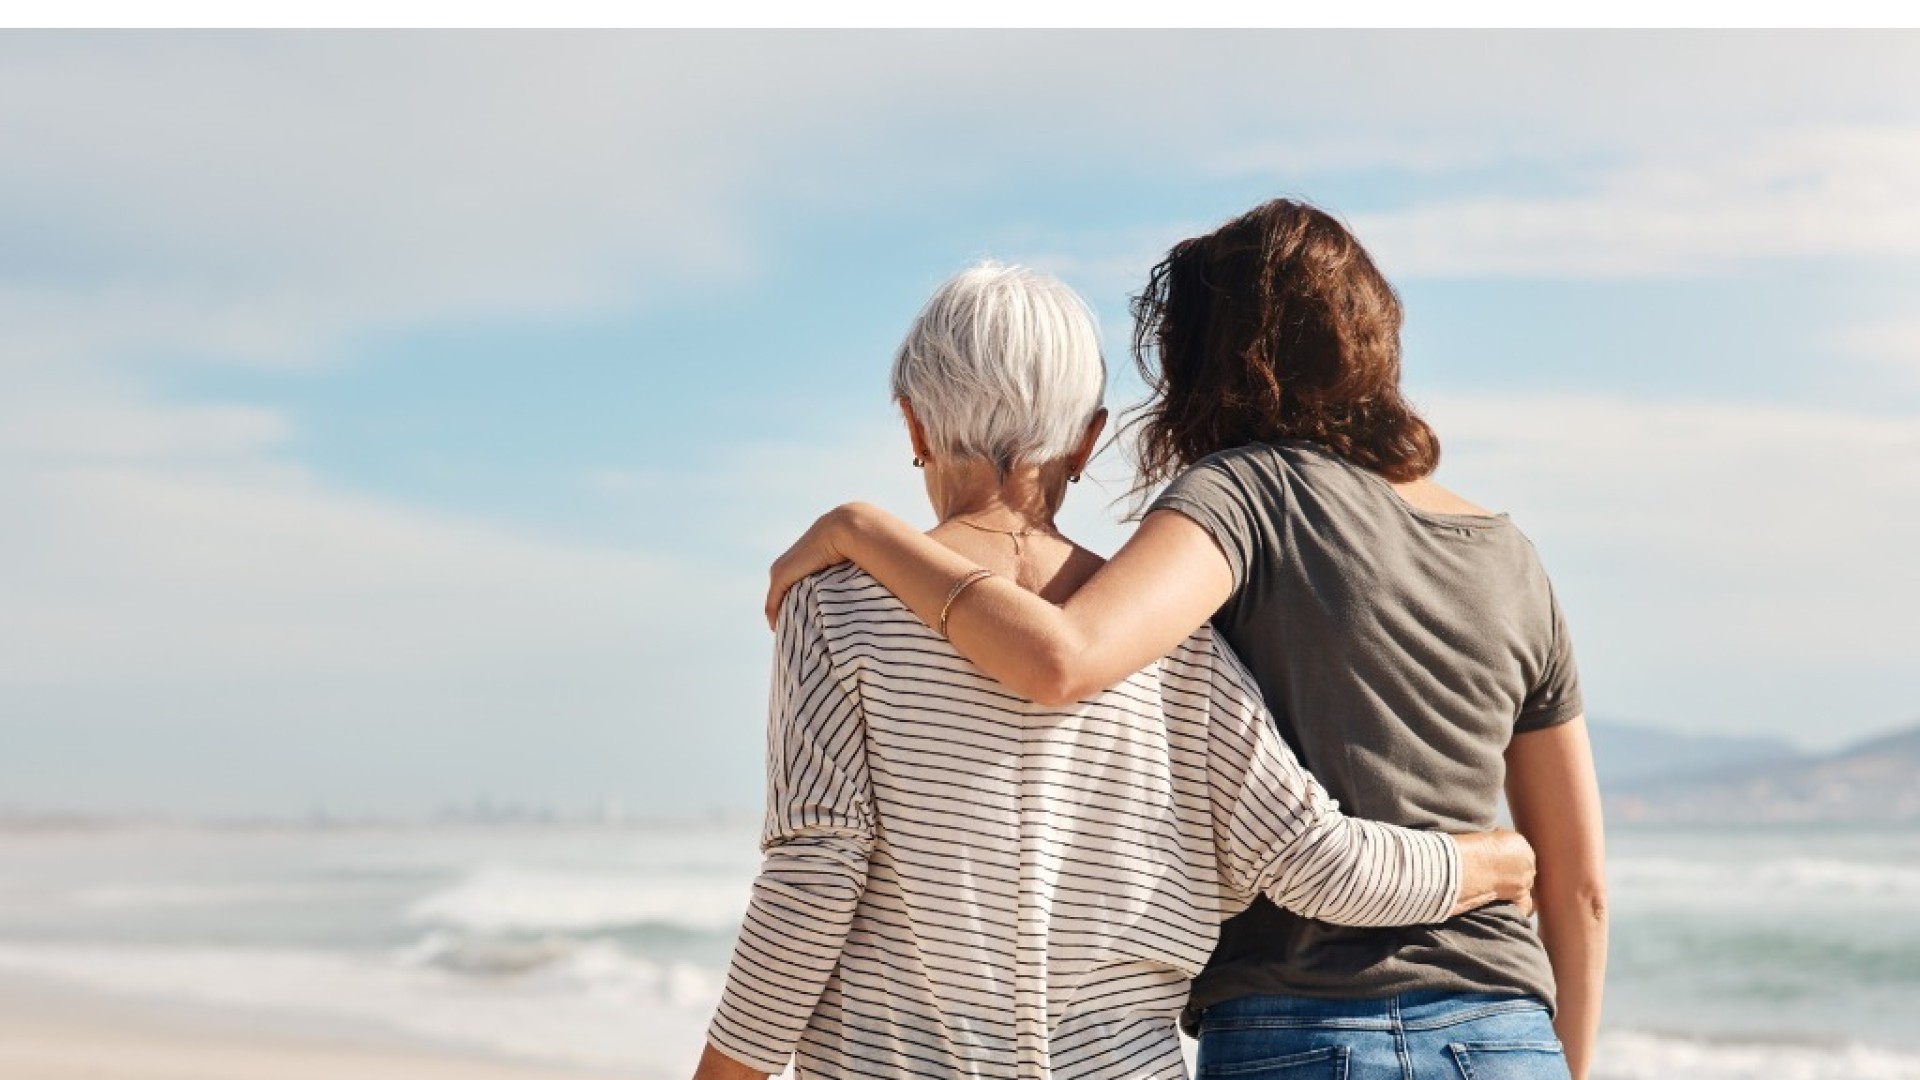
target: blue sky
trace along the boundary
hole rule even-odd
[[[1912,34],[1260,34],[0,35],[0,499],[0,807],[188,813],[421,810],[478,796],[581,807],[610,794],[651,813],[751,808],[757,799],[768,643],[757,613],[765,563],[818,511],[851,497],[926,516],[884,388],[889,350],[932,285],[978,256],[1031,262],[1083,289],[1103,318],[1117,407],[1138,398],[1126,351],[1126,300],[1165,246],[1278,193],[1308,196],[1350,220],[1405,296],[1408,382],[1447,446],[1442,481],[1513,514],[1543,551],[1573,621],[1593,714],[1689,731],[1778,735],[1817,749],[1917,720],[1920,479],[1920,38]],[[1070,530],[1110,550],[1126,463],[1114,455],[1067,508]]]

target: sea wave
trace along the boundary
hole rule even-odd
[[[1604,1033],[1596,1049],[1594,1080],[1742,1080],[1920,1080],[1920,1054],[1853,1043],[1820,1044],[1692,1038],[1628,1030]]]
[[[602,1000],[684,1007],[707,1005],[718,998],[720,974],[717,969],[682,962],[663,962],[634,954],[618,941],[603,937],[576,938],[564,935],[547,935],[529,939],[436,930],[393,955],[396,962],[406,967],[436,970],[474,979],[510,981],[525,989],[558,994],[583,994]]]
[[[358,1023],[497,1055],[654,1077],[684,1075],[697,1055],[723,973],[713,968],[648,960],[607,939],[551,940],[511,958],[504,942],[486,946],[496,952],[459,956],[475,945],[457,934],[434,930],[409,949],[386,955],[355,955],[284,949],[196,948],[113,948],[0,942],[0,973],[43,977],[102,991],[211,1007]],[[1920,1053],[1850,1042],[1815,1043],[1687,1036],[1636,1030],[1612,1030],[1602,1035],[1593,1080],[1920,1080]]]
[[[410,906],[406,915],[411,923],[493,933],[516,931],[590,931],[642,926],[670,926],[701,933],[730,932],[740,924],[749,897],[740,880],[729,878],[665,878],[656,874],[595,874],[567,873],[502,864],[482,867],[448,889],[426,896]]]
[[[1820,899],[1843,895],[1864,898],[1920,898],[1920,866],[1804,857],[1766,859],[1749,862],[1644,857],[1611,860],[1608,870],[1610,887],[1617,893],[1691,893],[1717,904],[1748,899],[1765,901],[1786,898]]]
[[[173,883],[126,883],[97,885],[76,891],[68,898],[78,907],[97,910],[118,909],[201,908],[267,904],[301,904],[327,901],[369,892],[365,887],[352,884],[320,886],[279,882],[257,882],[219,885]]]

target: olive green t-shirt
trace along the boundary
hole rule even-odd
[[[1152,506],[1181,512],[1213,535],[1231,565],[1236,586],[1213,623],[1251,670],[1286,742],[1350,815],[1406,826],[1459,832],[1494,826],[1504,785],[1504,753],[1513,735],[1570,721],[1583,713],[1577,675],[1565,624],[1535,550],[1507,517],[1431,513],[1406,503],[1383,478],[1306,441],[1249,445],[1210,456],[1174,480]],[[1263,899],[1225,924],[1215,953],[1193,988],[1192,1009],[1253,993],[1365,999],[1421,990],[1530,994],[1551,1005],[1555,988],[1544,950],[1531,924],[1510,904],[1494,905],[1435,926],[1389,929],[1345,928],[1297,916]]]

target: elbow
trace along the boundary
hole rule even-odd
[[[1608,923],[1609,913],[1607,891],[1604,883],[1597,882],[1580,892],[1577,898],[1578,906],[1577,910],[1582,918],[1592,925],[1604,926]]]
[[[1598,929],[1606,928],[1609,917],[1609,903],[1606,885],[1602,879],[1591,879],[1567,884],[1559,888],[1542,890],[1541,900],[1542,912],[1547,918],[1562,921],[1567,925]]]
[[[1071,680],[1054,677],[1048,677],[1037,682],[1028,696],[1037,704],[1050,708],[1063,708],[1076,703],[1086,697]]]
[[[1094,685],[1085,675],[1084,665],[1080,663],[1077,654],[1067,648],[1049,648],[1034,657],[1035,663],[1031,683],[1023,689],[1028,697],[1038,704],[1049,707],[1062,707],[1074,704],[1098,692],[1102,687]]]

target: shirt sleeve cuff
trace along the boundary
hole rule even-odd
[[[710,1026],[707,1035],[709,1043],[729,1058],[771,1076],[776,1076],[785,1071],[791,1054],[783,1054],[776,1059],[768,1052],[769,1048],[752,1046],[741,1042],[726,1027],[721,1018],[717,1017]]]
[[[1427,923],[1438,923],[1446,921],[1451,915],[1458,900],[1464,874],[1461,856],[1457,845],[1452,836],[1438,832],[1421,834],[1422,839],[1430,842],[1433,848],[1433,856],[1442,867],[1442,886],[1428,913]]]
[[[1564,724],[1580,717],[1584,712],[1584,702],[1576,695],[1559,703],[1521,714],[1515,722],[1515,734],[1536,731]]]

